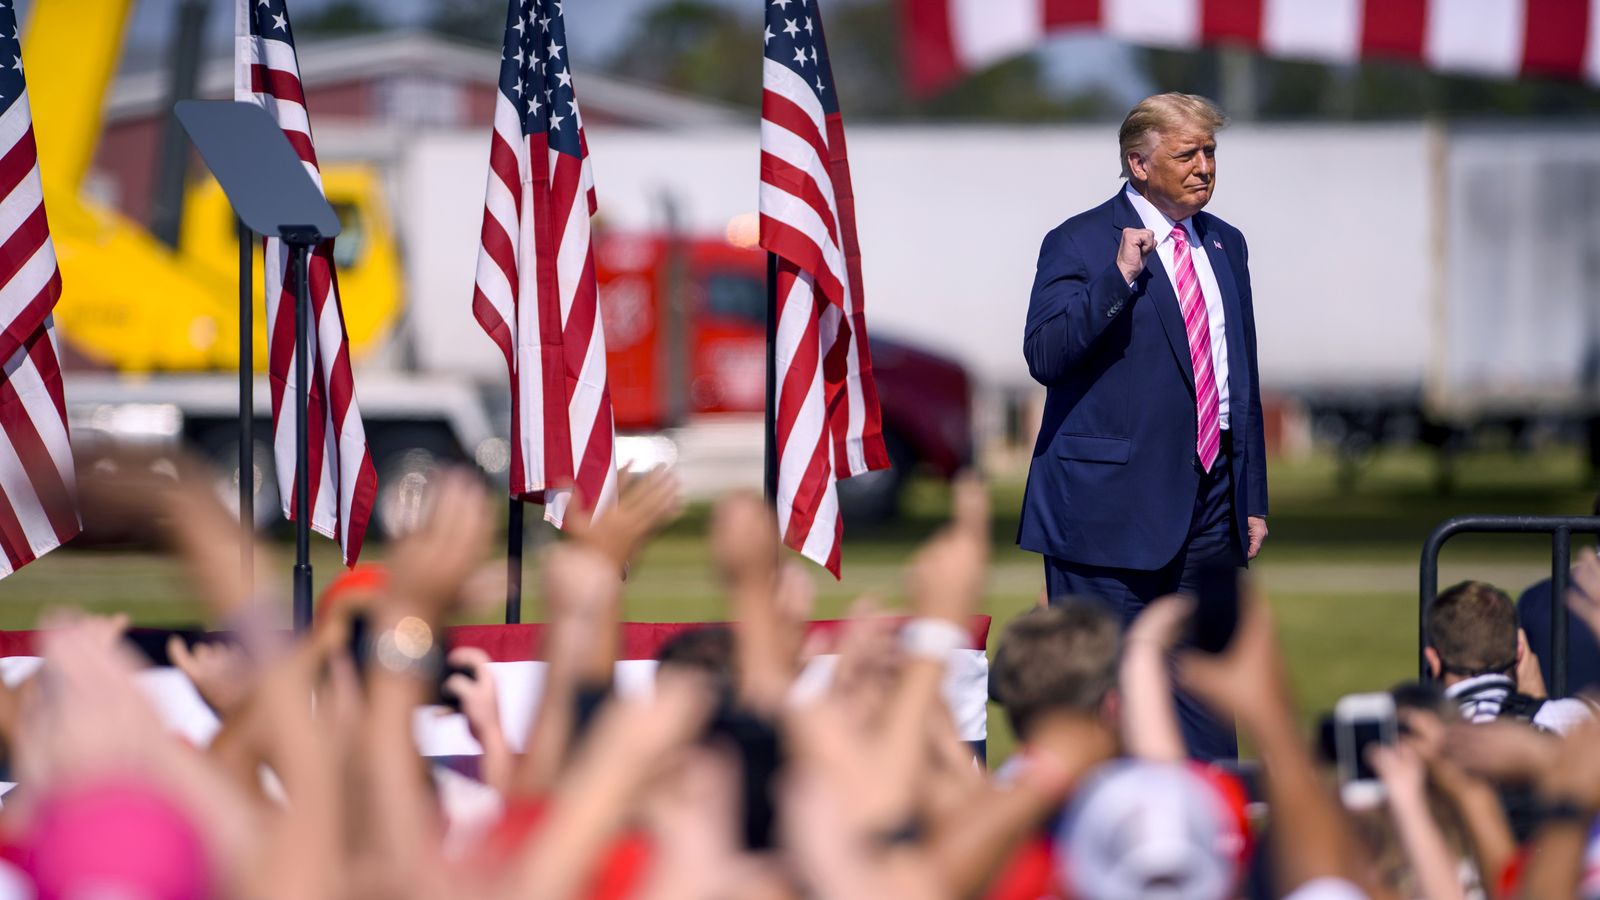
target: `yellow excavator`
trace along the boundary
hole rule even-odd
[[[23,43],[47,212],[65,288],[55,313],[61,339],[88,365],[125,374],[228,372],[238,368],[238,245],[232,210],[214,179],[193,171],[183,199],[183,227],[176,249],[157,240],[145,227],[113,209],[84,196],[83,190],[102,127],[102,114],[135,0],[38,0],[24,29]],[[325,194],[341,217],[344,235],[336,244],[341,296],[353,357],[358,363],[393,330],[402,306],[400,266],[379,174],[367,166],[331,164],[323,167]],[[255,258],[254,362],[258,371],[266,366],[260,247]]]
[[[179,442],[209,457],[221,470],[223,496],[231,500],[238,482],[239,252],[235,218],[223,192],[202,166],[189,165],[176,246],[168,246],[141,223],[86,195],[85,186],[102,129],[104,108],[136,0],[35,0],[22,40],[48,218],[64,287],[54,315],[58,334],[66,347],[68,413],[80,466],[93,465],[103,446],[132,442]],[[396,529],[439,459],[479,460],[492,475],[504,471],[505,441],[495,435],[484,390],[461,378],[396,368],[380,350],[400,333],[404,304],[400,257],[381,172],[373,166],[323,161],[324,192],[341,218],[342,232],[334,248],[350,352],[362,382],[359,395],[368,443],[380,475],[375,521],[381,535]],[[279,518],[266,378],[257,377],[254,394],[255,519],[263,528]],[[261,280],[262,256],[258,242],[254,257],[253,365],[260,373],[268,361]]]

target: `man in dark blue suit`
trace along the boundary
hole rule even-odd
[[[1267,489],[1252,298],[1244,236],[1220,218],[1201,212],[1216,188],[1215,133],[1227,120],[1210,101],[1193,95],[1161,94],[1142,101],[1125,119],[1119,136],[1125,185],[1110,201],[1065,221],[1044,238],[1031,298],[1023,347],[1031,375],[1049,389],[1024,500],[1018,543],[1045,556],[1047,592],[1052,602],[1071,595],[1101,598],[1130,622],[1153,599],[1172,592],[1193,592],[1202,571],[1215,566],[1242,567],[1266,538]],[[1219,720],[1190,698],[1179,696],[1179,710],[1190,753],[1204,760],[1237,756],[1233,724]]]
[[[1545,579],[1528,587],[1519,598],[1517,604],[1519,624],[1526,635],[1529,648],[1537,657],[1544,683],[1549,689],[1554,687],[1553,586],[1551,579]],[[1569,616],[1566,679],[1568,695],[1600,690],[1600,641],[1580,616]],[[1590,515],[1600,517],[1600,496],[1596,496]]]

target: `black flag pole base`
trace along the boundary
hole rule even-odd
[[[308,633],[312,617],[312,567],[309,562],[297,562],[293,569],[293,581],[294,603],[293,615],[295,631],[301,634]]]
[[[302,634],[309,632],[313,617],[312,570],[309,558],[309,538],[311,515],[309,506],[308,443],[308,396],[310,372],[310,340],[313,333],[309,280],[309,266],[312,250],[322,238],[316,226],[285,225],[280,227],[280,238],[290,247],[296,299],[296,471],[295,488],[296,562],[293,572],[293,623],[295,631]]]
[[[524,535],[524,503],[516,497],[511,497],[509,501],[507,560],[507,588],[504,619],[505,624],[519,624],[521,619],[521,605]]]

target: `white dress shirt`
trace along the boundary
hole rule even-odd
[[[1125,193],[1144,224],[1156,236],[1156,252],[1176,292],[1176,275],[1172,234],[1175,226],[1181,224],[1187,233],[1190,255],[1206,305],[1210,334],[1210,347],[1218,397],[1220,428],[1226,430],[1230,429],[1228,367],[1224,311],[1221,292],[1207,253],[1190,217],[1175,223],[1135,190],[1130,184],[1125,189]]]

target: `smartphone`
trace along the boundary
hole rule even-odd
[[[1335,756],[1340,782],[1341,799],[1348,809],[1369,809],[1384,801],[1384,790],[1381,782],[1367,760],[1367,750],[1375,744],[1394,745],[1398,737],[1396,706],[1392,695],[1388,693],[1349,694],[1338,701],[1334,710],[1334,730]]]
[[[1231,642],[1239,622],[1240,573],[1236,567],[1225,564],[1207,564],[1196,573],[1194,589],[1195,608],[1190,620],[1188,643],[1202,652],[1217,654],[1223,652]]]
[[[161,667],[174,665],[167,652],[167,640],[172,635],[178,635],[191,650],[198,644],[210,641],[224,641],[229,639],[224,635],[211,634],[197,626],[171,629],[147,628],[130,628],[124,635],[124,641],[133,646],[149,665]]]

